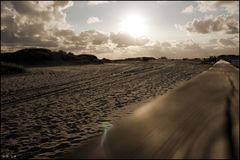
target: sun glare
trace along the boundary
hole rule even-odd
[[[127,33],[133,36],[137,37],[142,36],[146,34],[146,30],[143,17],[138,16],[136,15],[132,15],[134,16],[129,16],[121,22],[121,29],[122,31]]]

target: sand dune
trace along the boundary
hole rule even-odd
[[[113,122],[124,117],[132,112],[136,106],[132,105],[138,102],[145,101],[158,95],[162,95],[180,83],[186,81],[209,68],[208,64],[189,63],[178,60],[174,61],[167,60],[165,61],[158,60],[149,62],[125,62],[113,64],[58,67],[30,68],[30,72],[18,75],[6,76],[1,76],[1,157],[14,156],[18,158],[53,158],[76,147],[84,144],[96,136],[102,134],[102,128],[103,122]]]

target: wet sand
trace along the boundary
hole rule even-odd
[[[186,62],[179,60],[173,61],[167,60],[165,61],[159,60],[148,62],[125,62],[114,64],[55,67],[29,68],[29,72],[23,74],[8,76],[1,76],[1,157],[24,158],[53,158],[70,151],[76,147],[82,146],[103,133],[103,126],[105,122],[113,123],[119,119],[123,119],[130,114],[136,109],[137,105],[133,105],[142,102],[163,94],[204,71],[208,69],[210,65],[193,62]]]

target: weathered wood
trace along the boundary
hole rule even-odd
[[[239,70],[225,61],[218,61],[213,67],[191,80],[187,83],[164,96],[158,98],[154,101],[145,105],[135,112],[132,116],[117,124],[108,132],[104,145],[107,157],[112,158],[162,158],[166,159],[173,158],[239,158]]]

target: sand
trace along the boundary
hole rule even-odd
[[[178,60],[157,60],[149,62],[124,62],[111,64],[97,65],[87,65],[77,66],[29,68],[29,72],[23,74],[7,76],[1,76],[1,158],[7,157],[14,158],[54,158],[75,148],[85,144],[95,137],[103,134],[103,126],[105,122],[112,123],[127,116],[132,113],[137,106],[136,104],[164,94],[178,85],[188,80],[202,72],[208,69],[210,65]]]
[[[227,62],[221,60],[208,70],[191,79],[191,80],[168,93],[163,96],[160,96],[148,103],[143,105],[130,116],[118,122],[113,124],[113,126],[108,132],[104,142],[104,147],[100,147],[104,156],[114,159],[203,159],[239,159],[239,73],[239,69],[231,65]],[[89,150],[88,155],[92,155],[94,150]],[[84,149],[79,149],[75,152],[82,155],[78,153]],[[87,156],[87,152],[83,153]]]

